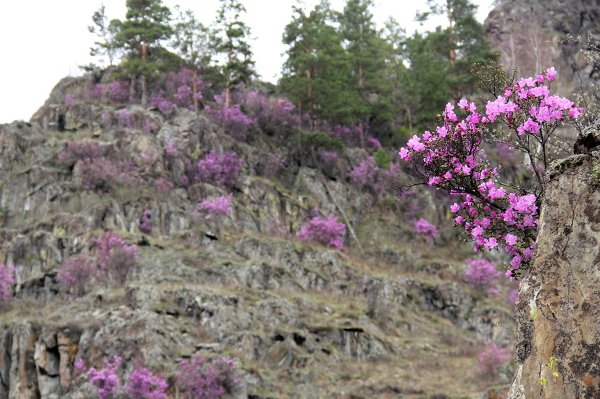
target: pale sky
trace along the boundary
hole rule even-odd
[[[94,60],[89,55],[89,49],[95,38],[88,31],[92,14],[103,2],[109,17],[123,19],[125,15],[125,0],[0,0],[0,53],[2,57],[0,64],[0,123],[8,123],[18,119],[27,120],[44,103],[55,84],[63,77],[82,75],[78,65],[86,65]],[[281,42],[284,27],[291,20],[291,8],[297,0],[242,0],[247,10],[245,21],[250,27],[254,38],[252,42],[257,71],[263,80],[276,82],[281,68],[285,47]],[[424,30],[414,20],[417,10],[426,10],[426,0],[375,0],[374,17],[379,28],[392,15],[410,34],[416,30]],[[218,0],[162,0],[171,8],[178,3],[183,9],[192,9],[203,23],[209,24],[213,21],[218,5]],[[479,5],[478,18],[482,23],[490,10],[493,0],[474,0]],[[331,0],[332,8],[343,10],[344,0]],[[444,19],[437,19],[424,28],[430,28],[444,23]],[[305,0],[306,7],[312,8],[319,0]]]

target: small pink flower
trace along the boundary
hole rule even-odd
[[[554,80],[556,75],[556,71],[554,67],[551,67],[546,70],[546,76],[549,82]]]

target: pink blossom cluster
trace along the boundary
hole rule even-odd
[[[176,109],[177,107],[175,103],[168,99],[161,93],[156,93],[158,94],[153,95],[150,100],[148,104],[150,108],[158,109],[161,114],[165,115],[169,115],[170,111]]]
[[[511,358],[510,353],[504,348],[498,346],[494,343],[489,343],[482,352],[478,355],[479,365],[479,372],[483,375],[493,377],[497,376],[500,370]]]
[[[296,126],[300,124],[300,117],[296,110],[295,106],[288,100],[284,98],[270,98],[258,91],[243,91],[237,92],[235,98],[249,116],[258,123],[261,129],[267,132],[271,132],[282,126]]]
[[[94,277],[96,273],[96,263],[90,258],[83,256],[78,256],[66,260],[58,272],[57,279],[66,289],[74,289],[77,295],[82,296],[84,293],[86,283]]]
[[[119,284],[123,284],[137,263],[138,254],[136,245],[132,244],[128,245],[122,237],[116,233],[112,232],[104,232],[94,241],[97,246],[96,255],[96,259],[98,266],[98,270],[102,278],[111,279]]]
[[[125,80],[114,80],[108,83],[99,83],[91,87],[87,92],[87,99],[94,101],[98,101],[104,99],[118,103],[125,103],[129,101],[130,87],[130,83]]]
[[[172,72],[168,73],[165,81],[166,95],[174,106],[193,110],[194,104],[194,99],[198,101],[203,99],[202,90],[205,84],[202,80],[198,78],[192,69],[188,68],[182,68],[177,72]],[[194,86],[197,92],[194,95]]]
[[[510,269],[506,274],[513,277],[519,268],[527,264],[533,257],[538,220],[537,198],[534,194],[510,193],[498,183],[498,171],[487,166],[482,147],[484,130],[496,121],[501,121],[516,133],[517,141],[527,134],[535,137],[551,134],[558,124],[570,121],[580,116],[583,110],[575,107],[574,103],[564,98],[550,95],[549,88],[542,83],[554,81],[555,73],[554,68],[548,68],[545,75],[539,75],[535,78],[522,79],[512,86],[505,88],[503,95],[487,103],[485,114],[479,113],[475,104],[462,99],[459,103],[459,108],[466,117],[459,119],[452,104],[447,104],[443,114],[443,124],[432,131],[425,131],[422,136],[413,136],[399,152],[400,158],[406,162],[411,161],[416,171],[430,186],[443,189],[459,199],[451,208],[456,225],[463,226],[469,238],[475,240],[475,250],[504,248],[512,257]]]
[[[487,293],[491,295],[495,295],[498,293],[497,286],[497,278],[501,276],[501,273],[497,271],[494,263],[484,258],[478,258],[476,259],[471,259],[466,261],[467,267],[465,273],[465,279],[472,285],[479,290]]]
[[[332,215],[329,215],[326,219],[319,216],[315,216],[298,231],[297,236],[300,240],[313,241],[323,245],[338,249],[342,249],[346,228],[345,224],[337,222],[336,218]]]
[[[425,238],[428,243],[434,244],[435,239],[439,237],[439,232],[436,226],[431,223],[427,220],[423,218],[413,221],[415,233]]]
[[[184,399],[217,399],[221,398],[226,394],[234,394],[243,388],[244,384],[241,378],[237,367],[233,359],[225,357],[216,358],[209,360],[198,354],[193,356],[190,360],[182,360],[175,376],[176,386],[178,390]]]
[[[67,166],[72,167],[77,161],[85,159],[94,159],[102,157],[102,150],[97,142],[87,141],[79,142],[69,141],[64,149],[60,152],[58,159]]]
[[[382,169],[378,167],[373,157],[369,156],[360,161],[348,174],[351,183],[362,187],[368,189],[375,194],[382,194],[398,177],[399,165],[396,163],[391,163],[387,169]]]
[[[11,265],[0,263],[0,301],[6,301],[10,299],[12,295],[11,288],[14,283],[14,279],[15,271],[14,267]]]
[[[81,357],[74,362],[75,370],[79,373],[87,373],[88,379],[96,389],[99,399],[114,399],[122,397],[123,393],[127,395],[127,398],[136,399],[167,399],[168,382],[160,376],[154,375],[148,368],[138,366],[134,368],[123,388],[118,374],[118,370],[122,364],[122,358],[116,354],[110,362],[106,360],[102,369],[90,368],[86,370],[85,362]]]
[[[210,151],[203,159],[197,161],[195,165],[190,165],[188,172],[191,174],[192,181],[199,182],[204,182],[219,186],[227,187],[231,187],[235,186],[241,168],[242,162],[241,158],[234,152],[228,151],[220,155],[214,151]]]
[[[232,207],[232,198],[233,194],[230,194],[222,196],[217,197],[213,199],[205,199],[199,203],[194,213],[195,218],[200,219],[209,219],[214,218],[219,219],[227,216],[231,213]]]
[[[88,371],[88,378],[90,383],[96,388],[99,399],[116,399],[118,393],[121,385],[117,372],[122,363],[122,357],[115,355],[112,362],[106,361],[103,369],[90,368]]]
[[[152,224],[151,212],[148,209],[144,210],[140,216],[139,222],[138,226],[140,231],[147,234],[151,234],[153,225]]]
[[[139,178],[135,172],[135,164],[114,161],[101,157],[99,158],[86,158],[77,162],[76,167],[77,175],[79,182],[84,189],[91,190],[108,191],[113,185],[118,183],[125,184],[134,184]]]
[[[167,381],[162,377],[154,375],[151,371],[143,367],[135,368],[131,373],[124,388],[124,391],[130,399],[166,399],[167,397],[166,391],[168,387]]]
[[[236,104],[228,107],[217,108],[207,107],[205,108],[211,120],[215,123],[223,127],[225,133],[241,141],[245,141],[252,126],[256,125],[256,121],[251,118],[241,110],[240,105]]]

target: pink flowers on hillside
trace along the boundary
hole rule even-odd
[[[501,276],[501,273],[497,271],[494,263],[484,258],[480,258],[478,259],[471,259],[466,262],[467,266],[465,277],[468,282],[476,288],[483,292],[486,292],[491,295],[495,295],[499,292],[496,287],[496,279]]]
[[[435,240],[439,235],[438,228],[427,220],[422,218],[417,220],[413,223],[414,225],[415,233],[425,238],[425,239],[429,244],[433,245]]]
[[[244,385],[234,361],[230,358],[224,357],[208,360],[200,355],[195,355],[189,360],[182,360],[179,365],[178,370],[175,376],[176,385],[183,398],[188,399],[217,399],[221,398],[226,394],[233,394],[242,389]]]
[[[199,219],[219,219],[223,217],[227,216],[231,213],[232,207],[231,208],[232,200],[232,193],[224,196],[220,196],[213,199],[206,199],[200,202],[196,210],[195,211],[194,216]]]
[[[451,212],[455,214],[455,224],[464,227],[467,234],[475,243],[475,250],[488,249],[503,249],[512,256],[510,269],[506,274],[512,276],[523,266],[531,261],[535,247],[535,239],[538,221],[538,197],[532,193],[511,193],[499,183],[497,169],[487,165],[482,148],[484,133],[493,122],[501,122],[513,132],[514,147],[525,151],[533,157],[532,143],[539,143],[539,148],[544,148],[557,126],[580,116],[583,110],[566,98],[550,95],[550,89],[543,83],[554,80],[555,70],[549,67],[545,75],[539,75],[535,78],[522,79],[512,86],[504,88],[503,95],[487,103],[485,113],[479,113],[474,103],[462,99],[459,103],[459,112],[463,114],[463,119],[459,119],[452,104],[448,103],[443,113],[443,124],[431,132],[427,131],[421,136],[414,135],[399,152],[400,159],[412,162],[419,176],[432,187],[444,189],[458,199],[451,207]],[[536,180],[539,186],[538,194],[542,194],[545,182],[543,174],[548,165],[544,155],[541,165],[536,157],[531,159]]]
[[[298,231],[297,236],[300,240],[313,241],[323,245],[338,249],[342,249],[346,228],[345,224],[339,223],[333,215],[328,216],[330,217],[324,218],[319,216],[315,216]]]
[[[230,151],[220,155],[211,150],[203,159],[199,160],[191,171],[194,180],[198,182],[204,182],[224,187],[233,187],[236,183],[238,175],[242,165],[242,161],[236,153]]]
[[[121,236],[112,232],[105,232],[94,241],[98,247],[96,253],[96,259],[98,266],[98,271],[103,278],[112,280],[118,284],[123,284],[136,265],[138,254],[136,245],[128,245]]]
[[[486,347],[478,356],[479,364],[479,371],[482,375],[490,377],[496,377],[501,369],[510,359],[510,353],[504,348],[498,346],[494,343],[489,343]]]
[[[13,266],[6,264],[0,263],[0,301],[6,301],[10,299],[12,295],[11,289],[14,282],[14,277],[15,271]]]

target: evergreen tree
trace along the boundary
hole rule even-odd
[[[472,91],[476,81],[475,76],[472,72],[473,64],[480,62],[488,62],[497,59],[497,55],[493,54],[485,38],[485,32],[483,27],[476,19],[475,14],[477,7],[468,0],[428,0],[430,11],[417,16],[422,20],[426,20],[430,14],[446,15],[449,25],[443,29],[439,27],[434,38],[438,41],[436,47],[441,55],[445,55],[450,68],[452,93],[452,98],[456,100]]]
[[[90,48],[90,56],[96,56],[104,54],[108,57],[109,65],[112,66],[119,49],[116,45],[115,40],[116,32],[116,28],[114,24],[109,22],[105,12],[105,6],[102,4],[98,10],[93,13],[92,20],[93,24],[88,27],[89,32],[96,35],[99,40],[94,42],[94,47]]]
[[[198,102],[197,97],[198,89],[197,84],[198,70],[203,77],[212,69],[211,65],[211,35],[208,29],[199,21],[191,10],[182,11],[176,6],[177,15],[174,25],[174,35],[173,45],[188,67],[192,69],[194,73],[192,87],[194,106],[195,111],[198,112]]]
[[[148,80],[156,71],[159,67],[158,61],[165,56],[160,45],[161,40],[166,40],[171,36],[172,30],[169,25],[170,15],[170,10],[162,4],[162,0],[126,0],[127,11],[125,21],[112,21],[117,31],[116,38],[116,46],[127,52],[127,56],[121,67],[131,78],[131,88],[130,97],[133,97],[135,82],[139,77],[142,103],[146,107],[148,99]]]
[[[387,97],[383,94],[388,88],[385,81],[385,73],[386,55],[389,49],[387,44],[375,26],[370,9],[373,5],[373,0],[347,0],[344,10],[339,16],[341,30],[343,37],[343,42],[352,67],[352,81],[359,100],[355,107],[354,113],[361,121],[365,127],[375,124],[384,125],[390,118],[390,110],[386,103]]]
[[[322,1],[307,15],[301,6],[293,7],[293,20],[284,28],[283,43],[289,46],[280,84],[282,91],[294,101],[302,113],[311,116],[311,128],[316,129],[319,119],[339,124],[351,124],[357,121],[354,112],[354,105],[361,102],[356,91],[352,89],[351,64],[342,45],[342,35],[334,24],[334,16],[327,1]]]
[[[253,75],[255,74],[251,48],[248,42],[250,34],[250,28],[240,19],[246,10],[242,3],[238,0],[220,0],[220,7],[217,15],[216,24],[215,53],[222,55],[225,60],[221,69],[225,79],[225,105],[229,107],[231,100],[231,90],[235,85],[248,83]]]

